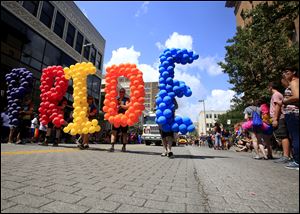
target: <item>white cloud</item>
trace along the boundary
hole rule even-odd
[[[159,66],[153,66],[146,64],[139,64],[139,58],[141,55],[141,53],[135,50],[133,46],[129,47],[131,48],[122,47],[112,51],[112,56],[110,60],[107,64],[104,65],[105,68],[114,64],[119,65],[117,64],[126,63],[136,64],[139,69],[143,72],[143,77],[145,82],[157,82],[159,78],[159,73],[157,69],[155,68]]]
[[[128,63],[137,64],[138,64],[138,58],[140,57],[141,53],[134,50],[134,46],[129,47],[131,48],[122,47],[112,51],[112,56],[110,60],[106,65],[105,63],[105,68],[114,64]]]
[[[214,89],[213,91],[212,89],[211,95],[208,96],[205,101],[205,106],[206,110],[228,110],[230,109],[231,101],[233,97],[235,94],[235,92],[231,90],[226,90]]]
[[[166,48],[185,48],[191,50],[192,48],[193,40],[191,36],[189,35],[180,35],[180,34],[176,32],[172,32],[174,33],[166,40],[164,45],[163,46],[160,42],[156,42],[156,45],[160,50]]]
[[[149,1],[145,1],[142,5],[137,11],[135,14],[135,17],[138,17],[147,13],[148,11],[148,6],[150,2]]]
[[[222,70],[220,66],[217,63],[222,60],[218,57],[214,57],[208,56],[204,57],[199,55],[199,59],[195,60],[192,64],[182,65],[175,65],[181,68],[182,70],[186,71],[191,68],[196,68],[200,70],[201,71],[206,71],[209,75],[214,76],[218,76],[216,75],[222,74]],[[189,50],[193,50],[193,40],[192,36],[188,35],[181,35],[177,32],[173,32],[173,34],[169,36],[164,45],[160,42],[156,42],[155,44],[159,50],[162,50],[166,48],[185,48]]]

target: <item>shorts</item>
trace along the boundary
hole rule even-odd
[[[274,129],[273,133],[275,138],[277,139],[281,139],[281,140],[289,137],[288,131],[286,126],[285,119],[279,119],[278,123],[278,127],[274,128]]]
[[[112,125],[112,130],[118,131],[117,132],[117,133],[121,132],[122,133],[127,133],[128,131],[128,126],[122,127],[124,126],[120,126],[119,128],[114,127],[114,125]]]
[[[165,132],[161,130],[160,131],[161,137],[163,138],[170,137],[174,137],[174,133],[172,132]]]

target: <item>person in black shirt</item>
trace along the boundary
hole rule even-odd
[[[128,130],[128,126],[124,127],[121,126],[117,128],[112,125],[111,140],[111,147],[109,151],[112,152],[114,152],[114,144],[116,143],[117,135],[120,131],[121,133],[121,137],[123,146],[122,148],[122,152],[125,152],[126,150],[126,145],[128,140],[128,136],[127,132]],[[129,105],[130,99],[127,97],[125,97],[125,89],[123,88],[122,87],[119,91],[119,97],[117,97],[118,105],[118,113],[124,114],[129,107]]]

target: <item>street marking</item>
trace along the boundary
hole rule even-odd
[[[38,150],[22,151],[15,151],[1,152],[1,156],[4,155],[24,155],[31,154],[48,153],[52,153],[69,152],[79,152],[79,150],[77,149],[61,149],[59,150]]]

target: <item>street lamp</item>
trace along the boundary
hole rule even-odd
[[[205,136],[206,134],[207,129],[206,126],[206,118],[205,105],[205,100],[200,100],[197,102],[203,102],[204,116],[204,120],[205,126],[204,124],[205,130]]]

